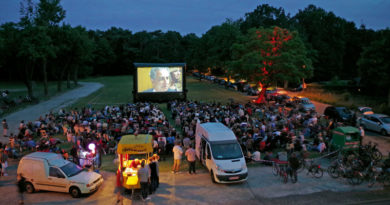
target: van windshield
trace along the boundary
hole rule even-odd
[[[241,158],[243,157],[242,153],[241,148],[238,143],[231,143],[227,144],[211,144],[212,152],[214,159],[222,160],[227,159],[232,159]]]
[[[63,172],[68,176],[66,177],[71,177],[76,175],[80,173],[83,169],[79,166],[71,162],[67,164],[61,167],[60,167]]]

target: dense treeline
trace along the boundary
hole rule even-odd
[[[0,30],[0,80],[22,80],[29,90],[29,94],[33,97],[31,81],[57,81],[59,91],[64,81],[68,87],[72,81],[77,84],[77,78],[94,75],[114,75],[131,74],[134,68],[132,62],[186,62],[188,69],[197,69],[201,71],[210,71],[215,74],[234,76],[241,68],[234,69],[237,64],[245,59],[237,59],[237,45],[247,45],[242,41],[248,38],[249,32],[259,32],[265,29],[281,28],[293,33],[296,38],[305,45],[297,47],[305,50],[303,55],[291,55],[295,58],[302,57],[312,71],[308,76],[313,81],[321,81],[335,79],[361,79],[357,82],[377,88],[390,87],[389,60],[389,30],[375,31],[366,28],[362,24],[358,29],[355,24],[321,8],[311,5],[301,10],[294,16],[285,13],[284,8],[276,8],[266,4],[260,5],[253,11],[246,14],[243,18],[236,20],[229,20],[213,27],[200,37],[193,34],[183,35],[174,31],[163,32],[159,30],[151,32],[144,31],[135,33],[125,29],[113,27],[105,31],[95,30],[88,30],[81,26],[75,27],[62,23],[66,13],[60,5],[60,0],[41,0],[35,5],[32,0],[23,0],[21,10],[21,20],[16,23],[9,22],[1,25]],[[377,89],[377,94],[390,93],[388,89]],[[295,65],[284,61],[279,65]],[[283,76],[284,80],[293,78]]]

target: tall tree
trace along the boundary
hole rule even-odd
[[[388,107],[390,107],[390,29],[385,29],[387,30],[380,31],[380,38],[374,41],[367,47],[365,47],[358,62],[360,74],[362,78],[362,82],[366,87],[370,88],[370,92],[377,92],[383,91],[383,88],[387,88],[384,90],[387,91],[388,99]]]
[[[277,27],[267,29],[250,29],[247,35],[243,36],[241,43],[234,44],[233,48],[235,60],[231,62],[230,70],[243,78],[253,82],[259,83],[262,89],[256,102],[261,103],[265,102],[265,91],[271,84],[278,80],[298,81],[304,78],[310,77],[312,73],[312,68],[310,59],[308,59],[305,47],[297,32],[293,32]]]
[[[40,49],[40,56],[42,63],[42,69],[44,85],[44,94],[48,96],[48,80],[47,75],[48,77],[47,66],[47,59],[55,56],[55,51],[56,53],[57,47],[56,49],[51,41],[51,37],[48,35],[50,30],[55,29],[52,27],[58,27],[58,25],[65,17],[65,11],[60,4],[60,0],[40,0],[37,6],[34,20],[37,27],[38,27],[43,31],[39,34],[42,35],[42,39],[46,39],[41,42]]]
[[[286,15],[284,9],[280,7],[278,8],[273,7],[267,4],[264,4],[260,5],[253,11],[245,14],[245,18],[241,20],[242,22],[240,27],[242,32],[245,33],[250,29],[253,28],[260,28],[258,27],[269,28],[275,26],[281,27],[284,28],[290,28],[291,24],[291,19],[289,14]]]
[[[313,64],[315,68],[314,71],[314,76],[315,80],[329,80],[343,71],[343,58],[345,54],[346,35],[345,34],[345,26],[347,22],[343,19],[334,15],[334,13],[326,11],[313,5],[309,5],[305,10],[300,10],[293,18],[293,22],[297,23],[296,27],[298,28],[300,33],[305,36],[305,39],[311,44],[312,48],[316,50],[316,55],[310,55],[317,58],[312,58]]]
[[[228,73],[228,65],[231,60],[232,62],[232,54],[231,45],[237,42],[241,34],[239,28],[239,23],[228,20],[219,26],[215,26],[210,29],[202,38],[206,41],[207,50],[208,59],[207,57],[207,62],[213,73],[221,73],[226,74],[229,79],[231,73]]]
[[[185,35],[182,39],[181,44],[183,47],[184,52],[185,50],[185,56],[184,61],[186,62],[188,70],[189,69],[196,69],[197,67],[197,66],[194,60],[195,59],[196,45],[199,40],[199,36],[198,38],[194,33],[192,33]]]

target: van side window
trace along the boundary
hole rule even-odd
[[[50,167],[49,172],[49,176],[54,177],[61,178],[65,178],[63,174],[56,168],[52,167]]]

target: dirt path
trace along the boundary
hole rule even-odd
[[[54,97],[49,100],[40,103],[36,105],[31,106],[19,111],[10,114],[4,117],[7,121],[9,125],[9,133],[17,134],[20,121],[23,120],[26,122],[30,121],[34,121],[40,117],[50,112],[50,111],[57,110],[72,104],[80,98],[87,96],[92,93],[104,86],[100,83],[80,82],[82,86],[78,88],[69,91],[61,95]],[[1,137],[0,140],[2,142],[7,142],[8,138]]]

